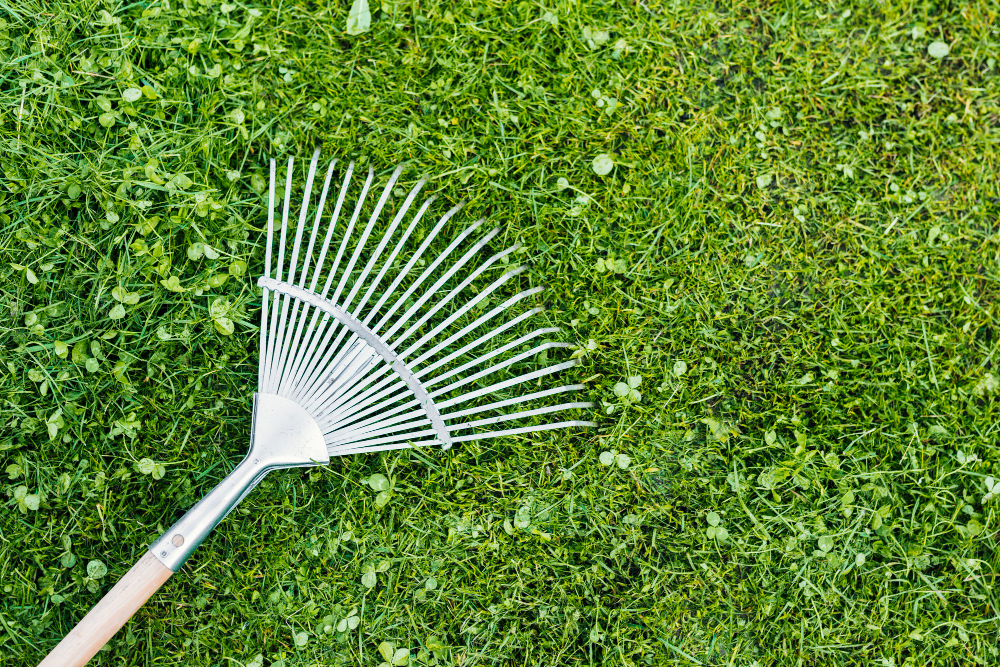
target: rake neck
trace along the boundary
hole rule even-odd
[[[297,403],[277,395],[257,393],[254,398],[253,426],[250,450],[233,471],[152,544],[148,550],[164,565],[175,573],[197,547],[215,527],[272,469],[320,465],[330,462],[323,436],[314,419]]]

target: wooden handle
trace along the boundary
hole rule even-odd
[[[173,573],[170,569],[165,566],[149,551],[142,557],[64,638],[37,667],[82,667],[90,660]]]

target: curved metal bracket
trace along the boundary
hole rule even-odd
[[[350,313],[332,302],[306,289],[267,277],[262,277],[257,280],[259,286],[272,291],[290,296],[326,313],[340,322],[359,337],[381,356],[405,383],[426,413],[444,449],[448,448],[454,443],[436,404],[410,367],[375,333]]]

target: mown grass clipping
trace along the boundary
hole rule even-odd
[[[998,657],[998,317],[1000,94],[997,9],[994,2],[737,3],[625,2],[281,2],[7,0],[0,11],[0,664],[35,665],[143,553],[147,545],[230,470],[247,448],[256,365],[268,158],[308,157],[315,148],[385,177],[401,163],[405,188],[426,174],[438,211],[469,197],[466,222],[485,214],[523,245],[531,282],[545,285],[546,317],[577,350],[600,428],[336,460],[325,468],[273,473],[93,660],[94,665],[301,666],[314,665],[989,665]]]

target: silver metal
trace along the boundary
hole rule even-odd
[[[445,406],[479,402],[490,393],[505,392],[576,364],[563,363],[510,376],[511,371],[566,343],[542,343],[522,351],[522,344],[559,330],[545,326],[519,338],[506,334],[542,310],[538,307],[511,319],[508,311],[543,288],[525,289],[487,311],[488,301],[525,272],[526,267],[508,264],[520,247],[517,243],[476,263],[476,259],[501,232],[499,226],[474,239],[483,221],[478,220],[443,243],[446,224],[461,208],[462,203],[447,212],[425,235],[417,235],[430,201],[419,207],[408,226],[403,223],[426,180],[422,178],[398,204],[384,231],[377,232],[381,212],[388,207],[402,168],[393,171],[366,223],[359,224],[363,204],[375,179],[370,168],[348,222],[342,230],[338,224],[355,166],[349,164],[332,214],[325,220],[323,210],[332,176],[332,165],[327,170],[319,205],[310,217],[309,203],[319,155],[314,153],[305,181],[307,185],[296,217],[288,208],[294,161],[289,160],[280,238],[270,222],[268,228],[268,256],[277,256],[276,266],[266,265],[262,279],[263,311],[270,314],[270,331],[262,343],[262,389],[300,402],[318,421],[331,456],[411,446],[442,445],[499,435],[519,435],[569,426],[594,426],[592,421],[573,420],[544,424],[537,417],[564,410],[586,409],[589,403],[569,402],[511,413],[483,414],[473,422],[462,421],[466,410],[442,414]],[[493,411],[523,402],[506,396],[475,409],[477,413]],[[484,288],[475,289],[476,279],[503,268]],[[522,426],[491,432],[490,426],[521,419]],[[270,197],[269,221],[277,219],[275,197]],[[294,233],[294,241],[286,264],[285,241]],[[420,242],[407,258],[407,246],[416,235]],[[437,255],[427,257],[436,242],[446,246]],[[299,218],[296,230],[286,226],[293,217]],[[316,258],[314,252],[322,235],[324,240]],[[278,181],[277,169],[272,168],[272,184]],[[336,253],[328,252],[339,235]],[[550,396],[536,392],[536,400]],[[312,229],[304,229],[311,216]]]
[[[572,419],[545,423],[550,414],[593,408],[589,401],[559,401],[562,395],[586,389],[581,383],[543,389],[543,378],[578,365],[576,359],[544,366],[548,354],[571,346],[543,339],[560,331],[556,326],[530,326],[545,310],[536,306],[513,316],[512,311],[544,288],[525,284],[526,267],[511,261],[522,246],[518,242],[484,258],[480,257],[501,234],[500,226],[481,233],[482,218],[450,236],[449,222],[465,206],[462,201],[432,223],[423,221],[434,196],[410,212],[427,179],[421,179],[405,196],[392,200],[403,167],[393,171],[373,208],[365,205],[376,175],[370,167],[353,204],[349,200],[355,163],[348,164],[331,213],[327,208],[336,160],[328,165],[316,206],[311,205],[320,157],[317,150],[309,163],[300,206],[292,211],[294,159],[288,159],[280,218],[277,209],[278,164],[271,160],[264,273],[257,283],[262,289],[258,391],[254,399],[252,436],[249,453],[222,482],[149,547],[163,564],[175,572],[211,531],[271,469],[325,464],[334,456],[464,442],[497,437],[518,437],[573,426],[597,426],[591,421]],[[515,390],[537,384],[537,390],[515,396]],[[385,209],[396,211],[387,223],[380,216]],[[340,219],[344,211],[351,211],[345,225]],[[360,218],[370,208],[367,222]]]
[[[253,422],[250,448],[248,454],[232,472],[148,548],[168,568],[176,572],[196,548],[215,527],[271,470],[324,464],[330,461],[321,431],[309,413],[293,401],[271,394],[256,393],[254,397]]]
[[[351,314],[338,307],[332,302],[302,288],[261,276],[257,284],[277,293],[291,296],[334,317],[365,342],[355,350],[354,357],[368,355],[364,364],[366,368],[376,358],[386,360],[393,371],[399,375],[413,393],[417,401],[426,414],[445,450],[452,445],[452,440],[435,404],[425,388],[406,364],[382,339]]]

